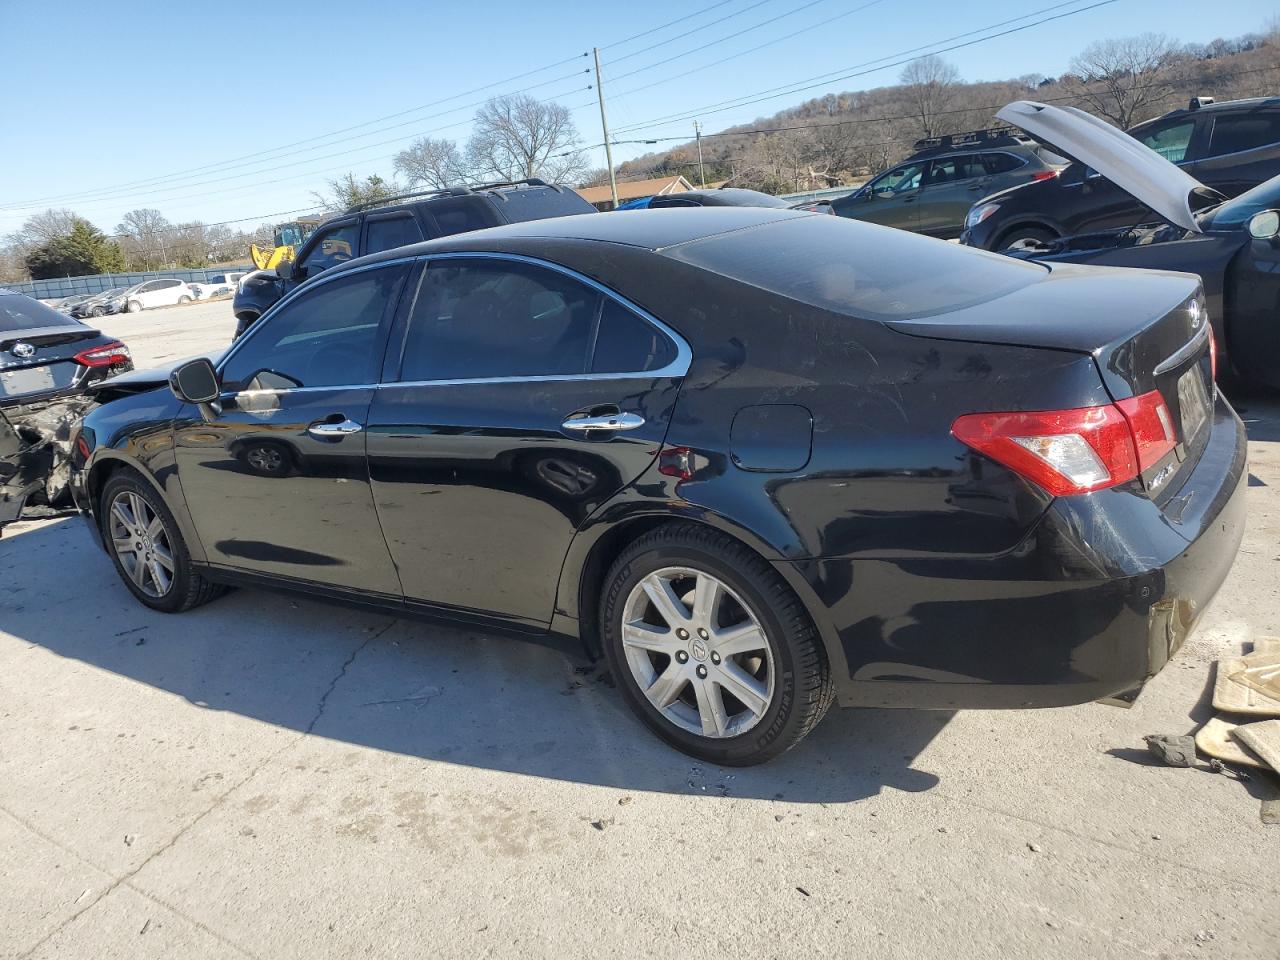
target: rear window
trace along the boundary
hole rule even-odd
[[[841,218],[818,215],[787,220],[696,241],[668,250],[668,255],[765,290],[824,309],[869,319],[888,321],[922,317],[963,308],[1009,294],[1044,277],[1048,271],[1043,266],[898,230]]]
[[[65,326],[81,326],[77,321],[32,298],[15,294],[0,295],[0,333],[8,333],[44,327]]]

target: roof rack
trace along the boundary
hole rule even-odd
[[[1006,126],[981,129],[929,138],[920,139],[913,145],[916,152],[940,151],[978,145],[989,146],[1007,146],[1031,142],[1029,138],[1014,128]]]
[[[563,188],[550,184],[539,178],[528,178],[519,180],[501,181],[472,185],[464,185],[405,193],[355,204],[347,208],[343,213],[354,213],[406,200],[436,197],[465,196],[481,191],[499,189],[504,187],[531,186],[546,186],[561,192]]]

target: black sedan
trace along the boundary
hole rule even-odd
[[[130,354],[124,345],[32,298],[0,288],[0,527],[19,518],[27,507],[70,505],[67,483],[72,433],[83,411],[92,403],[85,391],[104,377],[132,369]]]
[[[216,365],[198,359],[164,375],[128,375],[102,386],[104,404],[86,417],[73,473],[77,502],[127,587],[143,605],[175,613],[212,599],[228,583],[298,590],[372,608],[573,645],[605,660],[642,722],[679,749],[719,764],[758,763],[799,742],[833,704],[939,708],[1049,706],[1134,694],[1183,641],[1231,566],[1244,525],[1245,442],[1240,420],[1214,389],[1200,285],[1189,275],[1036,265],[843,218],[760,208],[720,208],[557,219],[480,231],[369,256],[332,269],[279,302]]]

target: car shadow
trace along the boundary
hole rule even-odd
[[[583,668],[546,647],[337,607],[294,596],[244,589],[181,616],[157,614],[138,604],[117,579],[109,558],[91,546],[77,519],[34,525],[0,542],[0,559],[11,581],[0,601],[2,629],[19,640],[184,698],[188,709],[226,711],[303,733],[421,759],[632,790],[826,803],[858,800],[888,789],[917,792],[935,787],[938,778],[911,765],[951,718],[951,712],[833,709],[815,731],[795,749],[768,764],[751,768],[723,768],[695,761],[663,745],[633,717],[602,668]]]

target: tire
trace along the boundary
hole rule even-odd
[[[1047,228],[1032,226],[1021,226],[1012,229],[1001,237],[994,247],[997,252],[1002,252],[1008,250],[1021,241],[1028,240],[1044,243],[1048,243],[1058,238],[1057,234]]]
[[[157,611],[169,613],[183,612],[212,600],[223,592],[222,587],[209,581],[193,569],[187,548],[172,514],[158,494],[135,474],[127,471],[113,475],[106,484],[99,501],[99,520],[104,541],[121,580],[139,602]],[[141,540],[138,536],[129,534],[122,515],[112,510],[118,500],[122,501],[125,513],[136,518],[134,507],[138,504],[145,520],[149,511],[151,521],[145,544],[166,549],[171,562],[167,588],[151,574],[151,564],[140,563],[140,554],[134,552],[133,565],[127,565],[123,556],[134,551],[117,550],[116,541],[123,532],[134,544]],[[131,571],[144,567],[141,580],[135,579]]]
[[[105,312],[104,308],[100,306],[94,306],[90,312],[90,316],[94,318],[99,318],[103,316]]]
[[[817,725],[834,701],[834,688],[823,644],[798,598],[766,561],[736,540],[709,528],[683,523],[664,526],[637,539],[621,553],[606,576],[598,614],[606,662],[629,705],[646,726],[673,747],[698,759],[725,766],[747,766],[770,760],[796,745]],[[707,576],[719,583],[717,616],[701,619],[693,607]],[[665,617],[649,591],[658,582],[674,588],[658,595],[682,606]],[[735,631],[741,650],[719,654],[714,630],[720,633],[722,651]],[[673,623],[681,614],[687,618],[679,628]],[[700,621],[712,632],[698,634]],[[624,643],[624,621],[629,625]]]
[[[191,302],[191,297],[187,296],[182,296],[177,301],[178,305],[183,305],[187,304]]]
[[[131,300],[127,303],[126,312],[133,313],[141,312],[143,308],[140,302],[135,300]]]

